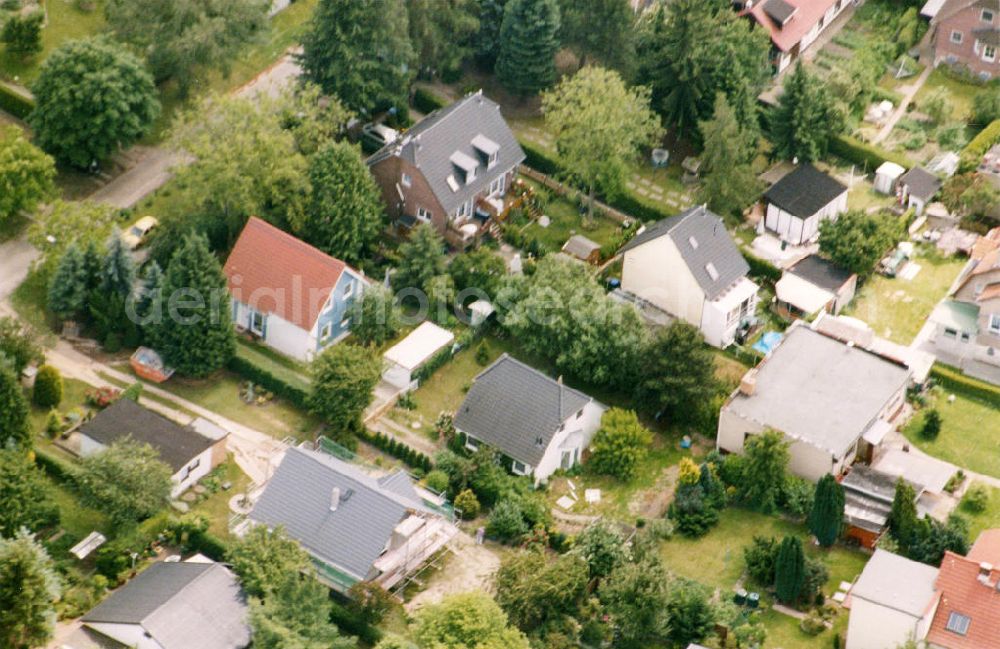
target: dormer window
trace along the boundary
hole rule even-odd
[[[705,269],[712,281],[718,280],[719,274],[716,268],[712,262],[710,262],[705,265]]]
[[[475,180],[479,162],[470,156],[460,151],[456,151],[451,155],[450,160],[452,163],[461,174],[464,179],[464,184],[468,184]]]
[[[487,170],[491,168],[496,164],[498,159],[499,145],[482,134],[477,134],[471,141],[472,145],[486,161]]]

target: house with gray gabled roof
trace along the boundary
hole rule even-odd
[[[281,527],[313,558],[319,581],[342,593],[360,581],[373,581],[388,590],[400,584],[458,533],[451,521],[443,517],[431,493],[420,490],[408,475],[399,470],[376,478],[359,467],[322,452],[292,447],[285,454],[279,466],[260,494],[248,516],[248,525],[264,525],[271,529]],[[241,534],[249,527],[244,525],[236,531]]]
[[[725,347],[733,343],[741,330],[746,330],[755,320],[759,287],[748,278],[750,268],[727,230],[721,218],[702,205],[694,207],[642,229],[623,249],[622,289],[674,317],[699,327],[708,343],[718,347]]]
[[[465,247],[481,233],[490,219],[503,213],[505,196],[525,155],[516,138],[501,114],[499,105],[484,96],[480,90],[430,114],[413,126],[396,141],[385,146],[367,160],[368,167],[379,185],[388,214],[402,234],[420,223],[431,223],[454,247]]]
[[[224,566],[197,556],[187,561],[173,563],[163,562],[155,563],[118,589],[82,618],[83,625],[88,630],[123,646],[146,649],[242,649],[249,646],[251,638],[246,600],[237,578]]]
[[[537,484],[543,482],[558,469],[568,469],[580,462],[584,451],[588,448],[606,407],[587,395],[564,384],[561,379],[555,379],[505,354],[476,377],[454,418],[454,427],[463,436],[467,448],[474,451],[484,445],[499,451],[508,459],[511,471],[518,475],[532,476]]]

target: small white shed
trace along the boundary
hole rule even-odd
[[[453,343],[455,338],[453,333],[429,321],[424,321],[401,341],[386,351],[383,357],[386,362],[386,368],[383,373],[383,379],[399,389],[408,389],[411,385],[413,372],[429,360],[441,350]]]
[[[887,195],[891,195],[895,193],[896,183],[905,170],[902,166],[890,161],[886,161],[881,164],[875,172],[874,189],[880,193]]]

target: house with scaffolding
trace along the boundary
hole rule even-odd
[[[281,527],[312,556],[319,581],[342,594],[355,584],[364,581],[376,583],[388,591],[398,591],[426,565],[437,557],[458,532],[451,511],[440,497],[418,486],[403,470],[377,476],[366,472],[362,467],[320,450],[297,447],[288,449],[274,474],[257,495],[246,519],[233,530],[238,536],[257,524],[272,528]]]

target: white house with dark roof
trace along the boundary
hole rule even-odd
[[[784,242],[794,245],[802,245],[814,241],[818,236],[820,223],[826,220],[836,220],[840,214],[847,210],[848,188],[835,179],[807,163],[800,165],[772,185],[764,194],[765,215],[761,225],[762,229],[772,232]]]
[[[899,202],[904,206],[915,210],[916,215],[922,215],[925,208],[943,186],[943,182],[937,176],[918,166],[911,169],[898,178],[897,189]]]
[[[857,459],[870,462],[875,449],[895,426],[894,421],[903,408],[911,372],[905,365],[811,329],[799,320],[788,329],[783,340],[766,359],[744,376],[739,387],[721,408],[718,426],[717,447],[723,453],[742,453],[749,437],[771,429],[782,433],[790,444],[790,471],[813,482],[826,474],[839,475]]]
[[[157,562],[139,574],[82,617],[83,627],[97,637],[84,633],[70,639],[74,646],[89,646],[93,640],[109,639],[117,646],[145,649],[243,649],[251,644],[251,632],[248,621],[248,605],[237,578],[225,566],[197,556],[184,562]],[[91,646],[108,646],[101,641]]]
[[[759,287],[748,278],[749,266],[726,229],[722,219],[703,206],[697,206],[644,228],[623,249],[622,289],[674,317],[679,318],[699,328],[709,344],[722,348],[733,343],[741,327],[747,327],[755,318]]]
[[[457,531],[436,496],[419,488],[405,472],[397,471],[380,476],[370,475],[359,467],[322,452],[292,447],[285,453],[281,463],[256,500],[247,519],[248,525],[280,526],[313,558],[319,581],[342,593],[360,581],[373,581],[388,590],[398,585],[447,544]],[[238,535],[249,528],[243,525],[235,530]]]
[[[526,155],[501,114],[499,105],[478,91],[430,114],[413,126],[399,139],[372,155],[366,162],[381,190],[388,214],[405,231],[420,223],[432,223],[450,244],[461,247],[472,241],[482,230],[487,221],[505,211],[503,199]]]
[[[495,449],[508,458],[513,474],[533,476],[537,484],[543,482],[558,469],[568,469],[579,463],[599,426],[606,407],[588,396],[505,354],[476,377],[454,418],[454,427],[464,437],[467,448],[477,450],[482,444]]]
[[[775,285],[778,312],[783,315],[792,318],[813,316],[823,311],[836,315],[854,299],[857,282],[857,275],[818,255],[810,255],[800,260],[785,270],[781,278]]]

